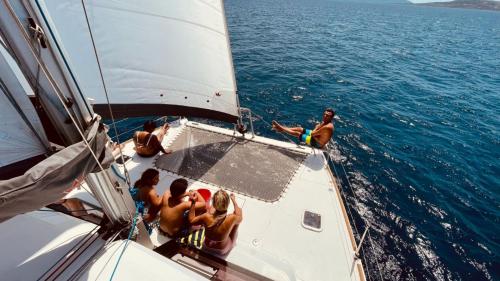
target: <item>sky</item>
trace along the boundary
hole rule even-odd
[[[407,0],[413,3],[420,3],[435,2],[449,2],[453,0]],[[493,0],[496,1],[500,1],[500,0]]]

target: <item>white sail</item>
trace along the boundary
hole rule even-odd
[[[183,0],[115,1],[91,0],[83,1],[32,0],[32,6],[50,28],[50,33],[59,44],[59,48],[67,60],[86,96],[94,100],[94,109],[102,115],[108,116],[107,100],[100,76],[96,53],[100,63],[109,99],[115,117],[166,114],[205,117],[234,122],[238,115],[238,104],[236,92],[236,86],[223,5],[221,0],[201,0],[193,1]]]
[[[3,46],[0,45],[0,110],[1,114],[0,123],[0,167],[2,167],[46,153],[48,144],[43,128],[35,110],[27,95],[33,93],[24,77],[14,61]]]

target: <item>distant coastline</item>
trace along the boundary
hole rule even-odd
[[[457,0],[449,2],[439,2],[421,3],[416,5],[430,6],[437,7],[462,8],[471,9],[492,10],[496,11],[500,11],[500,1],[478,0]]]

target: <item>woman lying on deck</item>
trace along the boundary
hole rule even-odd
[[[189,222],[192,224],[201,224],[205,226],[205,237],[203,249],[209,252],[219,255],[226,255],[233,247],[236,239],[238,227],[242,220],[242,209],[237,204],[234,194],[228,195],[224,190],[219,190],[213,195],[212,206],[206,213],[196,216],[195,209],[196,198],[190,198],[191,202],[191,207],[189,213]],[[230,198],[234,206],[234,212],[228,215],[227,210]]]

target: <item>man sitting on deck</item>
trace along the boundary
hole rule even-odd
[[[166,150],[162,147],[161,143],[169,127],[168,122],[162,127],[158,135],[153,134],[156,127],[156,122],[149,120],[144,123],[144,131],[139,131],[134,133],[133,140],[135,145],[135,149],[138,155],[145,157],[150,157],[155,155],[160,151],[166,154],[173,152],[170,150]]]
[[[279,132],[284,132],[293,136],[298,137],[299,141],[304,142],[309,145],[316,148],[323,148],[328,142],[331,138],[333,134],[334,127],[333,120],[335,113],[332,109],[329,108],[324,111],[322,122],[315,127],[313,131],[299,127],[288,127],[284,126],[273,120],[272,123],[275,130]]]
[[[170,237],[185,236],[190,233],[190,224],[188,218],[189,210],[191,206],[191,202],[182,200],[186,197],[193,198],[196,202],[194,207],[198,211],[205,211],[206,207],[205,199],[196,191],[185,192],[188,186],[187,180],[180,178],[173,181],[170,187],[170,191],[166,191],[163,196],[162,205],[160,211],[160,229],[162,233]]]

